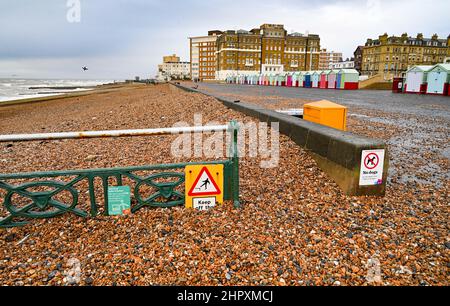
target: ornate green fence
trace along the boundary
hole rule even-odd
[[[221,126],[143,130],[87,132],[21,135],[0,135],[0,142],[14,142],[44,140],[111,137],[128,137],[139,136],[168,135],[178,133],[194,133],[218,131],[227,131],[232,135],[229,147],[229,159],[222,161],[153,165],[137,167],[102,169],[97,169],[9,174],[0,174],[0,191],[2,191],[3,208],[7,210],[8,216],[0,220],[0,227],[13,227],[26,225],[29,219],[39,219],[52,218],[69,213],[85,218],[98,216],[99,212],[99,206],[96,199],[95,182],[99,178],[102,183],[102,190],[104,201],[104,214],[108,214],[108,189],[111,180],[115,180],[117,186],[123,186],[124,180],[132,182],[134,186],[133,194],[135,203],[132,208],[133,214],[144,207],[169,208],[185,204],[185,195],[180,189],[185,181],[184,167],[193,164],[224,164],[224,201],[233,200],[235,208],[239,207],[239,165],[237,141],[238,125],[233,120],[229,125]],[[75,185],[83,183],[88,184],[89,196],[89,206],[81,205],[80,200],[81,191]],[[155,191],[151,195],[145,196],[142,190],[147,188]],[[147,175],[139,175],[141,172],[157,172]],[[64,201],[57,196],[65,193]],[[11,183],[11,181],[20,181],[20,183]],[[20,205],[16,202],[21,198]]]

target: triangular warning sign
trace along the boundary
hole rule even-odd
[[[207,167],[204,167],[200,172],[191,189],[188,194],[190,196],[205,196],[220,195],[221,193],[220,189],[215,181],[212,176]]]

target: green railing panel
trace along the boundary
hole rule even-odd
[[[0,227],[13,227],[27,225],[29,219],[43,219],[52,218],[66,214],[73,214],[83,218],[94,217],[98,215],[99,209],[96,198],[95,180],[100,179],[103,187],[104,207],[105,214],[108,214],[108,190],[110,178],[115,179],[117,185],[122,186],[125,178],[131,181],[134,188],[132,193],[135,201],[131,211],[134,213],[145,207],[160,208],[168,208],[185,205],[185,197],[184,190],[180,191],[185,181],[184,167],[191,165],[224,164],[224,201],[233,200],[235,207],[239,207],[239,164],[237,140],[238,127],[236,122],[230,122],[230,131],[233,137],[230,146],[230,159],[223,161],[168,164],[121,168],[39,172],[10,174],[0,174],[0,190],[4,192],[3,206],[10,215],[0,220]],[[89,192],[89,210],[83,209],[79,199],[81,191],[74,186],[83,182],[87,183]],[[155,189],[154,193],[147,197],[143,196],[141,189],[145,188]],[[64,193],[68,194],[71,198],[66,202],[54,198]],[[16,201],[17,196],[26,199],[27,203],[21,207]],[[159,171],[146,176],[135,174],[143,171]],[[11,183],[15,180],[34,180],[29,182]],[[64,178],[69,181],[59,181],[55,178]],[[41,190],[35,191],[36,188]]]

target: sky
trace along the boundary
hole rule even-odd
[[[150,78],[155,76],[163,56],[175,53],[184,60],[189,61],[189,42],[188,37],[206,35],[209,30],[232,30],[256,28],[265,23],[284,24],[288,33],[294,32],[320,34],[322,48],[343,52],[344,58],[351,57],[357,46],[365,43],[368,38],[376,38],[384,33],[399,35],[406,32],[413,37],[422,32],[427,38],[436,33],[443,39],[450,35],[450,0],[444,0],[275,0],[246,0],[240,1],[218,0],[7,0],[0,0],[0,78],[11,78],[109,79]],[[90,68],[85,72],[81,71],[83,66]]]

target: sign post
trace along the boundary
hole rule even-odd
[[[361,168],[360,177],[360,181],[359,186],[374,186],[383,184],[384,164],[385,154],[385,150],[366,150],[362,152]]]
[[[197,209],[202,211],[210,209],[218,205],[223,204],[224,168],[224,164],[219,164],[217,165],[197,165],[187,166],[185,171],[186,181],[186,207]]]

